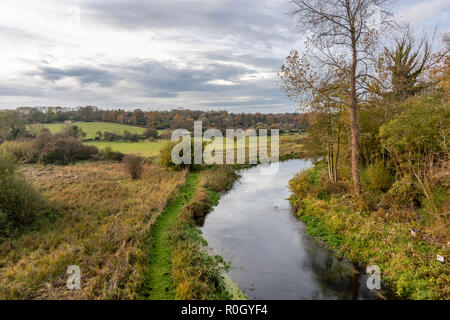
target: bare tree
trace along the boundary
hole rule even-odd
[[[387,7],[388,0],[292,0],[294,7],[292,14],[297,17],[300,30],[310,34],[307,44],[309,60],[309,66],[313,63],[326,69],[325,77],[329,77],[330,72],[341,79],[345,79],[342,84],[347,92],[349,118],[351,133],[351,152],[352,174],[355,192],[361,195],[361,185],[358,165],[359,161],[359,136],[357,122],[357,107],[361,97],[366,92],[366,88],[369,78],[373,78],[373,65],[375,49],[379,36],[379,32],[390,23],[389,18],[391,14]],[[320,72],[315,72],[316,76],[321,76]]]

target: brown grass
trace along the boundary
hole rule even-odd
[[[129,178],[120,163],[100,163],[84,163],[66,167],[50,166],[27,166],[23,168],[24,173],[43,194],[59,208],[60,215],[54,224],[45,226],[39,231],[25,234],[17,238],[8,240],[0,245],[0,299],[131,299],[139,297],[139,288],[144,277],[145,257],[143,248],[144,237],[169,198],[185,180],[185,172],[167,172],[155,165],[145,165],[142,179],[134,181]],[[69,265],[80,265],[82,275],[81,282],[82,289],[71,291],[66,288],[66,270]]]

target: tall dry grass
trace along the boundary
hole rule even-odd
[[[185,172],[168,172],[155,165],[145,165],[141,180],[130,180],[120,163],[100,163],[86,163],[63,167],[34,165],[24,167],[23,172],[34,184],[61,212],[60,216],[54,224],[45,226],[38,231],[5,241],[0,246],[0,298],[7,299],[131,299],[139,297],[139,288],[144,276],[146,257],[143,248],[145,235],[168,200],[185,178]],[[67,276],[65,271],[69,265],[78,265],[81,269],[81,290],[70,291],[66,287]]]

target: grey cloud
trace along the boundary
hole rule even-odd
[[[78,80],[81,84],[97,84],[104,87],[108,87],[112,86],[115,80],[114,74],[107,70],[89,67],[80,67],[72,66],[65,68],[58,68],[46,66],[41,66],[38,71],[35,75],[40,75],[44,80],[54,81],[59,80],[65,78],[74,78]],[[29,75],[33,75],[35,73],[29,73]]]
[[[279,31],[290,29],[291,23],[286,15],[289,11],[288,1],[260,1],[224,0],[219,1],[185,0],[166,1],[162,0],[142,1],[137,0],[123,1],[112,0],[112,1],[85,1],[82,7],[93,22],[101,21],[118,28],[137,29],[161,29],[190,30],[202,35],[222,37],[230,36],[251,42],[260,41],[270,46],[273,42],[285,41],[296,37],[290,33]]]

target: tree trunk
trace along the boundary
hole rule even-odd
[[[356,45],[353,41],[352,50],[352,57],[351,80],[350,96],[349,111],[350,120],[351,136],[351,156],[352,174],[354,190],[357,195],[361,195],[361,187],[359,169],[359,152],[360,154],[359,145],[359,134],[357,124],[357,116],[356,112],[357,108],[356,78],[357,57]]]

